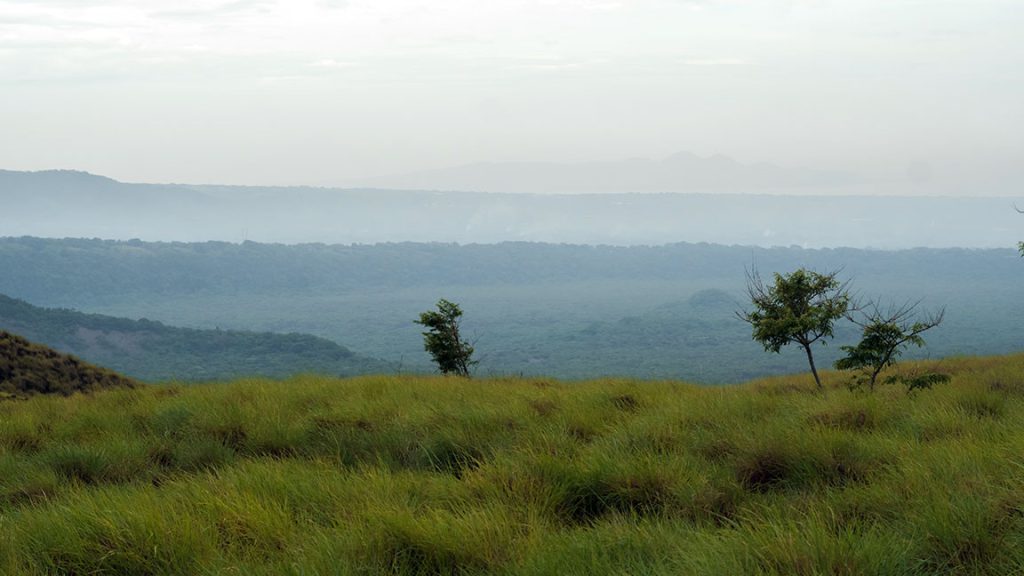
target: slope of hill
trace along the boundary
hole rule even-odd
[[[825,373],[826,393],[816,394],[809,376],[793,376],[723,388],[703,388],[676,382],[609,380],[564,384],[544,378],[479,380],[384,376],[344,380],[307,376],[283,382],[256,381],[104,392],[93,396],[0,403],[0,572],[7,574],[304,574],[703,575],[1004,575],[1024,572],[1024,354],[999,358],[962,358],[945,363],[951,382],[911,394],[889,385],[871,394],[846,390],[844,374]]]
[[[0,329],[0,398],[29,396],[37,394],[54,394],[67,395],[77,392],[91,392],[107,388],[136,386],[133,381],[109,370],[88,364],[72,356],[60,353],[48,347],[33,343],[21,337]]]
[[[172,327],[155,321],[126,319],[78,312],[65,309],[46,309],[33,306],[23,301],[0,295],[0,328],[15,331],[37,341],[143,380],[208,380],[250,375],[278,377],[307,372],[341,375],[351,375],[394,370],[388,363],[354,353],[326,339],[304,334],[281,334],[224,330],[202,330]]]

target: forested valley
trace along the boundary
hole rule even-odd
[[[543,375],[574,379],[614,375],[647,378],[680,378],[703,383],[723,383],[802,370],[806,361],[796,349],[766,355],[750,337],[750,327],[736,319],[735,312],[744,305],[745,271],[755,267],[763,274],[803,267],[822,270],[840,269],[856,294],[898,302],[921,300],[926,308],[946,307],[946,321],[929,335],[927,348],[911,352],[919,357],[1005,353],[1019,349],[1024,305],[1018,294],[1024,275],[1016,250],[924,249],[893,251],[849,249],[761,248],[704,244],[623,247],[528,243],[476,244],[400,243],[370,245],[189,243],[25,238],[0,239],[0,292],[36,306],[66,308],[124,318],[158,321],[174,327],[309,334],[328,339],[359,356],[381,359],[395,372],[431,372],[415,317],[442,297],[459,302],[465,311],[465,335],[476,344],[479,375]],[[822,363],[832,363],[840,345],[857,339],[852,327],[839,325],[835,346],[822,349]]]

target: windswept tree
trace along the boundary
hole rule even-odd
[[[766,351],[779,353],[782,347],[795,343],[804,350],[818,390],[824,390],[815,365],[812,347],[816,342],[826,343],[826,339],[833,337],[834,322],[846,314],[850,305],[850,295],[847,285],[837,279],[838,271],[823,274],[801,268],[786,275],[775,273],[773,284],[766,284],[755,269],[747,272],[747,289],[754,309],[737,311],[737,317],[753,326],[752,338],[763,345]]]
[[[1018,244],[1018,248],[1020,253],[1023,258],[1024,256],[1024,242],[1019,242]],[[1021,210],[1015,206],[1015,209],[1020,213],[1024,213],[1024,210]]]
[[[465,377],[470,377],[470,367],[478,362],[472,359],[474,348],[460,337],[460,319],[463,313],[458,305],[442,298],[437,304],[437,311],[423,312],[415,323],[425,326],[428,330],[423,333],[425,350],[430,353],[440,372],[445,375],[452,374]]]
[[[862,329],[862,336],[860,342],[854,346],[841,346],[847,355],[835,362],[835,368],[843,370],[856,370],[861,372],[854,379],[856,385],[866,385],[873,391],[879,376],[884,369],[894,365],[905,349],[911,345],[923,347],[925,343],[921,334],[941,324],[944,317],[944,309],[929,313],[919,313],[918,306],[919,302],[907,303],[900,305],[892,305],[884,308],[877,303],[871,303],[865,306],[858,306],[855,314],[848,315],[848,318]]]

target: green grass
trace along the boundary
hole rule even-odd
[[[542,379],[455,379],[402,376],[337,379],[309,376],[284,381],[246,380],[223,384],[149,387],[0,403],[0,574],[519,574],[1024,574],[1024,356],[946,359],[952,382],[910,395],[891,385],[871,394],[846,390],[840,374],[826,374],[827,394],[816,394],[809,375],[768,379],[733,387],[703,388],[680,383],[615,380],[563,383]]]

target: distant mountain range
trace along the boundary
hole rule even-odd
[[[228,330],[200,330],[174,327],[150,320],[132,320],[69,310],[40,308],[0,294],[0,328],[142,380],[213,380],[252,375],[280,377],[306,372],[340,375],[349,375],[393,371],[394,367],[385,362],[357,354],[327,339],[303,334],[282,334]]]
[[[703,158],[687,152],[681,152],[662,159],[631,159],[614,161],[571,163],[533,162],[478,163],[449,168],[430,170],[370,180],[367,185],[382,188],[417,189],[503,193],[577,194],[584,193],[662,193],[743,192],[747,193],[827,191],[864,183],[863,179],[854,174],[836,171],[785,168],[765,163],[743,164],[722,154]]]
[[[0,237],[20,236],[191,241],[357,244],[405,242],[497,243],[507,241],[620,245],[657,245],[681,242],[705,242],[731,245],[876,248],[947,247],[998,248],[1016,246],[1024,226],[1011,198],[835,195],[836,187],[818,187],[817,183],[854,182],[853,176],[839,174],[742,165],[725,158],[696,159],[684,154],[663,161],[634,161],[589,165],[484,165],[450,174],[485,174],[495,183],[507,172],[506,188],[550,185],[550,189],[574,192],[550,194],[357,189],[131,184],[75,171],[0,172]],[[710,193],[575,193],[587,190],[627,190],[626,182],[644,183],[645,190],[658,190],[683,172]],[[801,195],[720,193],[747,188],[764,192],[773,186],[800,185]],[[475,186],[472,181],[455,179],[440,187]],[[820,189],[831,193],[814,195]]]

